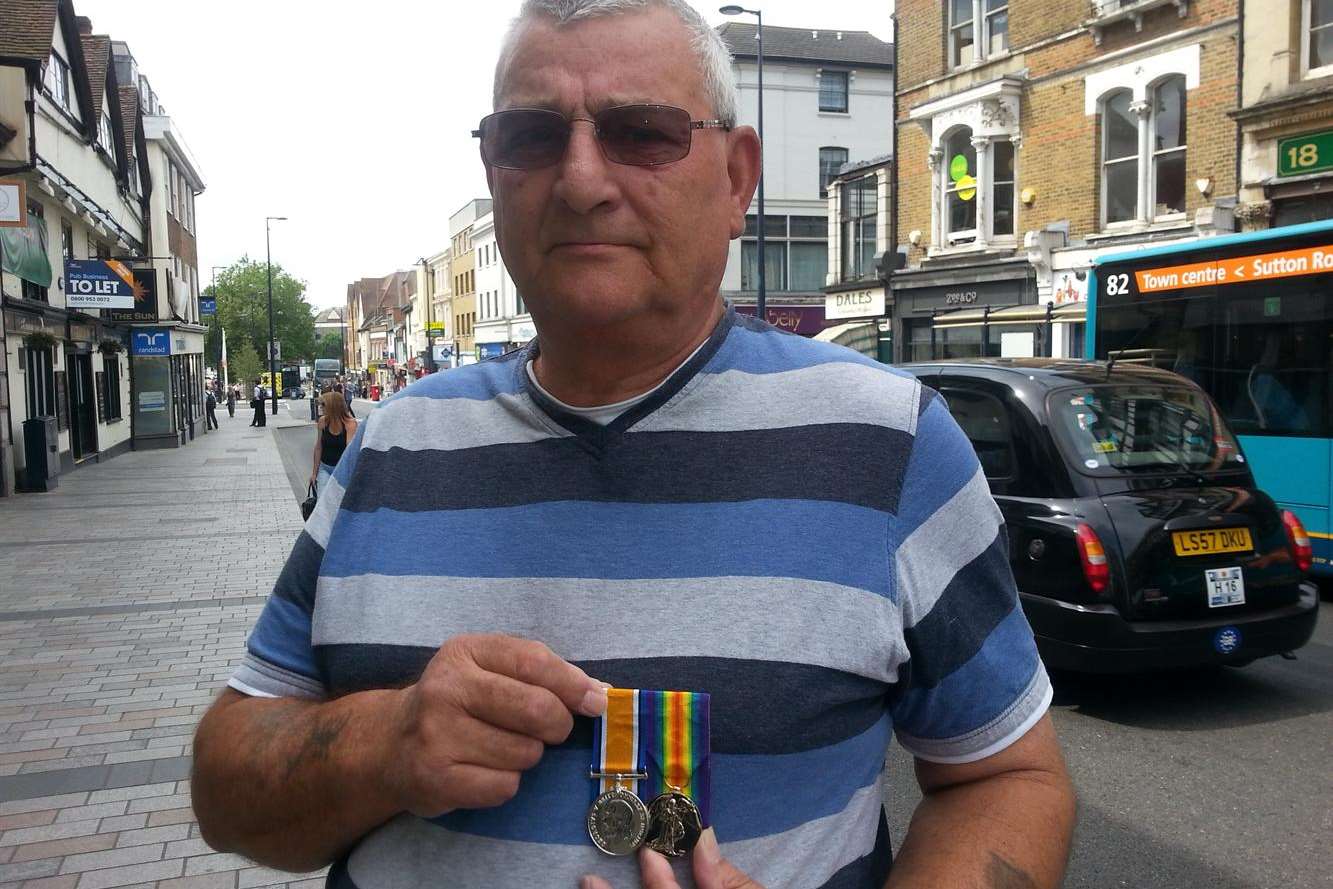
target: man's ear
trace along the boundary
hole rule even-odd
[[[731,207],[730,236],[733,240],[744,232],[745,216],[755,192],[762,169],[762,148],[756,131],[751,126],[738,126],[727,135],[727,168],[730,186],[729,193]]]

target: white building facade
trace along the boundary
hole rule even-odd
[[[844,163],[882,156],[891,150],[893,74],[891,45],[865,32],[764,27],[764,69],[765,281],[768,320],[803,335],[814,335],[825,326],[823,288],[829,282],[831,245],[828,240],[828,185]],[[743,311],[752,312],[758,288],[758,200],[751,203],[745,234],[731,243],[721,291]],[[729,22],[718,29],[732,52],[740,97],[738,123],[757,127],[759,103],[756,26]]]
[[[536,330],[526,306],[505,266],[496,241],[493,214],[488,212],[473,224],[473,246],[475,253],[476,291],[476,312],[475,347],[478,360],[496,357],[516,348],[536,336]]]

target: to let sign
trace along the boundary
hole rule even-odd
[[[1293,176],[1333,169],[1333,130],[1281,139],[1278,143],[1278,176]]]
[[[66,306],[72,308],[119,309],[132,309],[135,305],[136,296],[142,289],[131,269],[116,260],[82,260],[66,259],[65,264],[65,280]]]

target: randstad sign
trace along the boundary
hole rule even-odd
[[[66,306],[72,308],[123,309],[134,309],[136,295],[143,288],[135,279],[132,270],[119,261],[100,259],[82,260],[66,259],[65,264],[65,280]]]
[[[139,356],[167,356],[171,354],[171,336],[169,330],[160,328],[139,328],[132,331],[131,354]]]

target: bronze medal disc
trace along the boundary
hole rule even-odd
[[[689,797],[677,791],[668,791],[654,799],[648,806],[649,820],[647,833],[644,843],[651,849],[669,857],[683,857],[693,849],[703,831],[698,809]]]
[[[588,833],[594,844],[603,852],[615,856],[622,856],[634,853],[644,841],[649,821],[648,811],[643,802],[631,791],[621,788],[613,788],[597,797],[588,811],[587,820]]]

